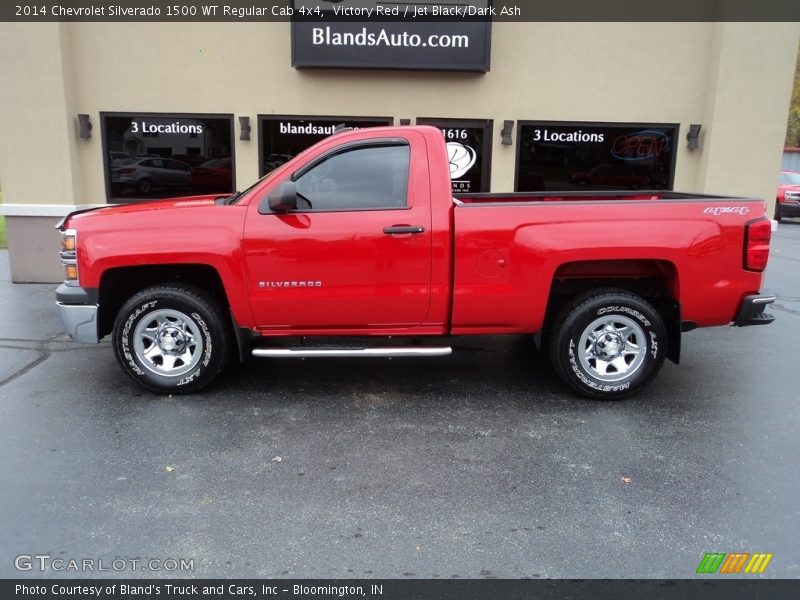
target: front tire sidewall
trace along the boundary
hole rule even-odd
[[[124,371],[139,384],[148,389],[160,393],[180,394],[194,392],[208,385],[223,368],[226,354],[225,341],[225,333],[218,315],[199,298],[182,290],[164,290],[155,292],[144,292],[136,295],[121,309],[115,325],[113,336],[115,354]],[[134,338],[137,325],[143,320],[149,318],[153,312],[162,309],[171,309],[182,313],[192,321],[200,331],[203,346],[200,359],[192,369],[179,375],[172,376],[155,373],[145,365],[134,349]]]
[[[641,389],[650,383],[663,364],[666,354],[667,335],[661,317],[652,306],[642,300],[626,295],[610,295],[584,302],[573,310],[564,322],[553,359],[560,374],[566,383],[580,394],[590,398],[611,400],[623,398]],[[610,382],[599,379],[586,369],[579,358],[578,353],[582,351],[579,342],[586,329],[595,319],[614,316],[625,317],[634,321],[644,332],[644,340],[638,344],[643,349],[644,357],[641,365],[634,372],[618,381]]]

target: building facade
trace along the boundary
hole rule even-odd
[[[773,204],[800,32],[799,23],[534,23],[495,22],[489,26],[487,72],[479,68],[465,71],[334,68],[298,68],[290,23],[104,23],[0,23],[3,55],[0,59],[0,174],[13,280],[18,281],[58,281],[61,277],[55,222],[76,207],[246,188],[259,177],[342,124],[359,127],[412,123],[439,126],[449,146],[454,193],[601,188],[662,188],[690,192],[762,197]],[[419,57],[418,69],[443,68]]]

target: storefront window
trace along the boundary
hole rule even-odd
[[[341,125],[357,129],[371,127],[393,125],[393,119],[389,117],[319,117],[259,115],[260,149],[260,175],[262,176],[283,164],[304,150],[333,133],[337,126]]]
[[[234,165],[232,153],[233,141],[232,116],[213,116],[186,114],[164,114],[142,113],[137,114],[101,113],[108,201],[122,202],[217,193],[231,193],[234,189]]]
[[[464,120],[420,118],[416,121],[418,125],[430,125],[441,129],[447,147],[453,194],[488,192],[490,188],[490,178],[492,134],[492,120]]]
[[[559,191],[589,189],[672,189],[675,165],[675,144],[678,134],[678,126],[670,124],[616,124],[594,123],[542,122],[520,121],[517,142],[516,191]]]

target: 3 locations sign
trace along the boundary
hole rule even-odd
[[[135,201],[211,193],[231,193],[234,187],[233,128],[232,115],[144,113],[100,113],[108,200],[115,202]]]
[[[312,145],[334,133],[336,127],[341,125],[355,129],[391,125],[393,121],[390,117],[315,117],[293,116],[259,115],[260,153],[260,175],[262,176],[283,164]]]
[[[671,189],[673,184],[678,126],[670,124],[632,124],[541,122],[521,121],[518,128],[516,191],[531,191],[573,190],[586,188],[605,189]]]
[[[348,0],[311,2],[304,0],[301,4],[305,7],[312,6],[312,11],[301,17],[296,13],[292,21],[292,65],[297,68],[343,68],[431,70],[487,72],[490,67],[491,11],[491,1],[453,0],[445,4],[386,3],[369,0]]]

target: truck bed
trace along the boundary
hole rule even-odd
[[[627,191],[611,190],[607,191],[601,190],[581,191],[572,191],[496,193],[458,194],[454,197],[457,205],[476,206],[491,204],[526,204],[536,202],[600,202],[645,201],[703,200],[707,201],[726,200],[743,200],[744,198],[729,197],[659,190],[637,190]]]
[[[552,284],[570,280],[611,278],[661,281],[671,296],[681,304],[682,318],[702,326],[724,325],[732,321],[743,296],[758,291],[762,274],[745,270],[742,265],[745,224],[764,214],[764,200],[659,191],[595,192],[476,194],[456,198],[453,213],[455,268],[453,314],[453,333],[538,331],[544,325]]]

